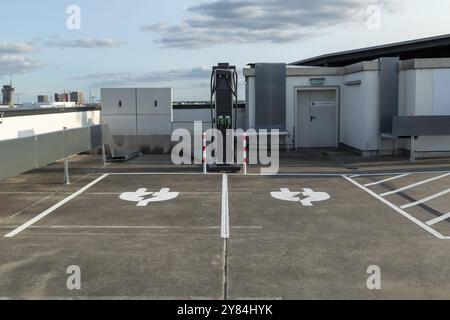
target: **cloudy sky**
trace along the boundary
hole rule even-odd
[[[450,1],[446,0],[257,0],[180,0],[159,1],[155,0],[42,0],[38,1],[16,0],[4,5],[0,22],[0,78],[3,83],[9,82],[9,73],[13,73],[14,84],[22,102],[36,101],[36,94],[50,94],[67,90],[80,90],[98,97],[100,87],[135,86],[170,86],[174,88],[174,99],[208,99],[210,67],[218,62],[226,61],[241,67],[251,62],[289,62],[326,53],[450,33],[449,17]],[[377,12],[381,12],[379,21]]]

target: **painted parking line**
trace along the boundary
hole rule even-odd
[[[450,175],[450,171],[433,171],[421,171],[399,172],[366,173],[352,174],[348,174],[349,178],[368,177],[395,176],[406,174],[410,175],[413,174],[443,174],[445,173]],[[144,175],[166,175],[170,176],[183,175],[187,176],[192,175],[192,176],[205,175],[204,173],[198,172],[106,172],[106,174],[113,176],[124,176],[129,175],[133,176]],[[297,173],[293,172],[291,173],[282,173],[272,174],[268,173],[264,174],[258,173],[248,173],[247,177],[248,176],[258,176],[262,177],[271,176],[283,176],[290,177],[288,176],[311,177],[342,177],[343,173]],[[207,176],[215,176],[222,175],[222,173],[208,173]],[[244,175],[238,174],[227,174],[233,176],[242,176]]]
[[[446,214],[441,216],[441,217],[436,218],[431,220],[425,223],[430,226],[431,226],[438,223],[448,219],[450,218],[450,212]]]
[[[356,186],[361,189],[365,191],[383,203],[402,215],[420,227],[433,235],[439,239],[444,240],[450,240],[450,237],[442,235],[442,234],[435,230],[425,223],[424,223],[411,215],[404,210],[379,195],[368,188],[360,184],[346,175],[342,175],[342,177]]]
[[[441,192],[431,196],[425,198],[412,203],[407,204],[400,207],[401,209],[405,209],[413,207],[430,201],[434,199],[438,198],[449,193],[450,193],[450,189],[448,189]]]
[[[108,173],[103,175],[87,185],[71,195],[59,202],[53,206],[27,222],[6,235],[3,237],[7,238],[11,238],[13,237],[27,228],[31,226],[51,213],[60,207],[77,197],[90,188],[108,176]]]
[[[176,230],[178,229],[201,230],[217,230],[222,228],[219,226],[97,226],[93,225],[79,226],[61,226],[57,225],[53,226],[52,225],[48,226],[31,226],[27,228],[32,229],[86,229],[154,229],[159,230],[172,229]],[[245,230],[261,230],[264,228],[261,226],[230,226],[230,229]],[[15,229],[20,226],[13,226],[5,225],[0,227],[0,229]]]
[[[228,239],[230,234],[229,229],[230,231],[229,222],[229,211],[228,180],[228,176],[227,174],[223,174],[222,179],[222,199],[221,220],[221,237],[224,239]]]
[[[363,185],[366,187],[372,186],[380,184],[391,181],[405,177],[411,175],[411,173],[406,173],[408,174],[405,174],[388,178],[383,180],[367,184]],[[350,178],[352,178],[351,176]]]
[[[108,172],[107,175],[120,175],[118,176],[127,175],[152,175],[198,175],[203,175],[203,173],[195,172],[149,172]],[[212,175],[214,174],[210,174],[208,175]]]
[[[403,191],[408,190],[421,185],[431,182],[450,176],[450,173],[448,173],[435,177],[422,181],[403,187],[396,190],[384,193],[379,196],[383,197],[387,197],[386,196],[395,194]]]

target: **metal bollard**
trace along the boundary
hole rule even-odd
[[[202,148],[202,154],[203,170],[203,174],[207,174],[207,159],[206,150],[207,138],[206,133],[203,133]]]
[[[247,145],[247,135],[248,134],[244,133],[243,138],[243,174],[246,175],[247,175],[247,154],[248,150]]]
[[[102,162],[103,166],[106,166],[107,165],[107,161],[106,154],[105,146],[106,145],[102,144]]]
[[[70,185],[69,168],[69,164],[67,153],[67,147],[65,144],[65,151],[64,166],[64,184],[66,185]],[[67,129],[67,127],[63,127],[63,131],[66,131]]]
[[[65,158],[64,161],[64,184],[66,185],[70,185],[69,171],[68,162],[68,158]]]

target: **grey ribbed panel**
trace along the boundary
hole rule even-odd
[[[256,129],[275,129],[286,130],[286,64],[280,63],[257,63],[255,66],[255,99],[256,103],[255,108],[255,121]]]
[[[387,57],[385,58],[380,58],[380,74],[379,78],[380,84],[380,132],[387,133],[392,133],[393,117],[398,115],[399,87],[399,57]]]
[[[400,117],[396,116],[393,119],[393,135],[397,137],[406,136],[441,136],[450,135],[450,116],[404,116]]]

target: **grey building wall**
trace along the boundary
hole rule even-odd
[[[388,57],[384,58],[380,58],[380,72],[379,76],[380,90],[380,132],[385,133],[391,133],[392,131],[393,117],[398,115],[399,93],[399,58],[395,57]]]
[[[255,96],[256,98],[255,123],[256,129],[275,129],[286,130],[286,64],[280,63],[255,63],[256,92]]]

